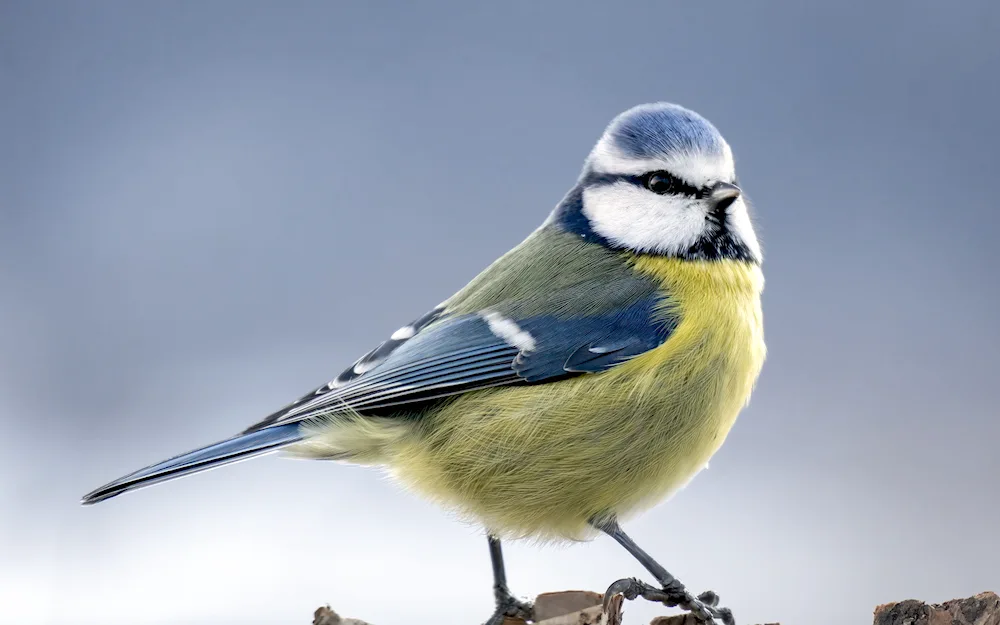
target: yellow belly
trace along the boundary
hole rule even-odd
[[[587,519],[602,514],[628,515],[658,502],[692,478],[721,445],[752,390],[765,357],[759,296],[763,281],[758,268],[738,263],[696,263],[664,259],[636,258],[635,268],[660,276],[680,311],[683,320],[665,344],[609,371],[536,386],[497,388],[456,397],[441,409],[406,424],[383,422],[386,431],[368,459],[359,454],[357,460],[386,464],[405,485],[481,523],[501,537],[581,538],[591,534]]]

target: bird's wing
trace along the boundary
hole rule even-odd
[[[247,429],[248,433],[275,425],[296,422],[331,413],[351,411],[367,414],[490,387],[517,384],[553,382],[575,374],[600,372],[664,343],[678,323],[677,317],[664,310],[664,299],[650,292],[624,307],[599,313],[569,317],[540,314],[513,317],[489,308],[472,313],[454,314],[440,307],[401,329],[333,380]]]
[[[430,400],[493,386],[553,382],[571,375],[601,372],[663,343],[677,325],[677,317],[663,311],[663,298],[650,295],[634,299],[628,306],[582,315],[563,317],[546,314],[518,316],[508,310],[485,309],[471,313],[451,313],[439,308],[400,330],[330,382],[236,436],[150,466],[107,484],[85,496],[84,503],[95,503],[132,490],[273,451],[303,439],[298,422],[330,413],[352,411],[369,414],[415,406]],[[554,293],[564,298],[572,295]]]

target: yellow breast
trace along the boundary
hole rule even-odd
[[[735,261],[687,261],[662,257],[637,256],[632,259],[637,270],[657,278],[670,296],[666,301],[675,308],[682,321],[667,342],[623,366],[622,374],[640,376],[642,371],[650,371],[655,379],[648,384],[676,384],[680,396],[668,401],[669,409],[690,414],[697,430],[685,442],[702,451],[691,455],[690,462],[705,462],[721,445],[740,411],[749,398],[766,356],[760,295],[765,281],[759,266]],[[673,467],[678,473],[697,472],[699,466]]]
[[[759,373],[766,355],[760,295],[763,289],[764,279],[759,266],[735,261],[692,261],[650,256],[632,256],[631,261],[636,270],[656,278],[668,296],[665,300],[665,314],[675,311],[681,317],[681,323],[668,341],[658,348],[636,359],[634,367],[656,369],[672,361],[683,360],[698,370],[719,366],[732,370],[743,371],[750,380],[745,392],[748,396]]]

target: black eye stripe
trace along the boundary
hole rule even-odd
[[[594,172],[588,172],[581,181],[584,187],[609,185],[619,182],[626,182],[642,188],[647,189],[651,177],[658,175],[668,177],[673,180],[668,195],[682,195],[700,199],[708,194],[708,188],[699,188],[689,184],[678,177],[664,170],[660,170],[636,175],[630,174],[617,174]]]

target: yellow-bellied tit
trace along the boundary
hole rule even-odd
[[[83,503],[94,503],[137,488],[283,448],[299,456],[385,466],[408,487],[482,524],[487,531],[495,581],[496,610],[490,622],[499,624],[505,615],[530,617],[530,605],[517,601],[507,589],[500,544],[501,538],[586,539],[601,531],[616,539],[655,576],[662,589],[627,580],[608,590],[662,599],[692,611],[702,619],[732,622],[731,611],[718,607],[714,592],[695,597],[620,530],[618,519],[650,507],[687,483],[719,448],[752,391],[765,358],[760,296],[763,285],[760,250],[736,177],[731,149],[716,128],[699,114],[673,104],[659,103],[635,107],[614,118],[587,158],[578,181],[540,227],[442,304],[404,326],[329,382],[231,438],[129,474],[86,495]]]

